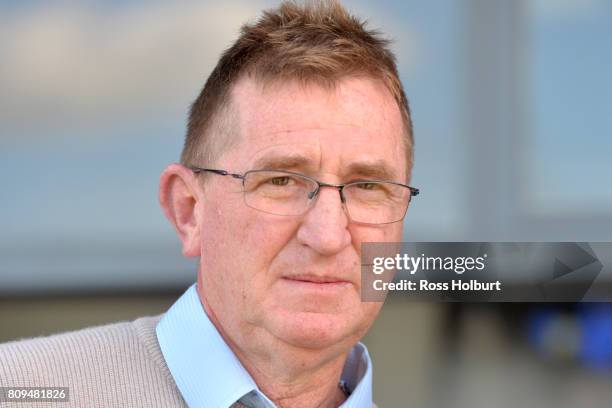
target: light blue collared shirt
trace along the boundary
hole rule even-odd
[[[190,408],[227,408],[239,401],[250,408],[271,408],[275,406],[258,388],[255,382],[223,339],[206,314],[200,302],[194,283],[164,315],[156,327],[156,331],[161,350],[168,367],[184,399]],[[366,348],[363,344],[359,343],[350,351],[341,376],[351,394],[341,406],[343,408],[372,408],[372,364]]]

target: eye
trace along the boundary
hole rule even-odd
[[[365,190],[373,190],[377,188],[378,184],[379,183],[369,183],[365,182],[367,183],[362,183],[358,184],[358,187]]]
[[[284,186],[288,184],[290,180],[291,179],[287,176],[278,176],[280,177],[275,177],[269,180],[269,183],[273,185],[280,186]]]

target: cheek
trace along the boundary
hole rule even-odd
[[[403,223],[399,222],[400,223],[391,224],[387,229],[386,227],[384,235],[383,237],[384,241],[391,242],[398,242],[402,241],[403,231]]]
[[[375,319],[383,306],[384,302],[361,302],[362,313],[365,321],[369,322],[368,324],[368,328],[372,323]]]
[[[356,225],[351,228],[351,233],[353,244],[359,254],[361,251],[361,243],[366,242],[401,242],[403,234],[403,223],[396,223],[380,227],[376,226],[372,227],[370,226]]]
[[[269,273],[269,266],[290,240],[295,229],[287,219],[280,219],[240,205],[233,208],[215,208],[203,223],[201,246],[201,272],[204,284],[208,284],[211,290],[210,296],[214,298],[216,304],[225,308],[230,307],[247,319],[252,320],[265,296],[268,289],[276,278]]]

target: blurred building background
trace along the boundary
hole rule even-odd
[[[179,243],[157,204],[157,180],[165,165],[178,160],[189,104],[197,95],[220,53],[236,36],[241,24],[277,2],[244,0],[219,2],[85,1],[74,2],[0,1],[0,342],[162,312],[195,280],[196,262],[181,258]],[[395,39],[394,50],[413,112],[417,155],[412,183],[423,191],[412,204],[405,225],[405,239],[415,241],[612,241],[612,51],[612,3],[605,0],[382,0],[377,2],[345,1],[347,7]],[[375,398],[381,407],[481,407],[496,406],[580,407],[609,406],[612,395],[612,325],[610,305],[425,304],[391,296],[366,340],[375,362]]]

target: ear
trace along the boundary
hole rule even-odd
[[[165,169],[160,178],[159,193],[159,200],[165,215],[172,224],[182,242],[183,247],[182,251],[184,256],[191,257],[200,256],[200,227],[197,216],[198,188],[199,188],[197,179],[191,170],[179,164],[171,164]]]

